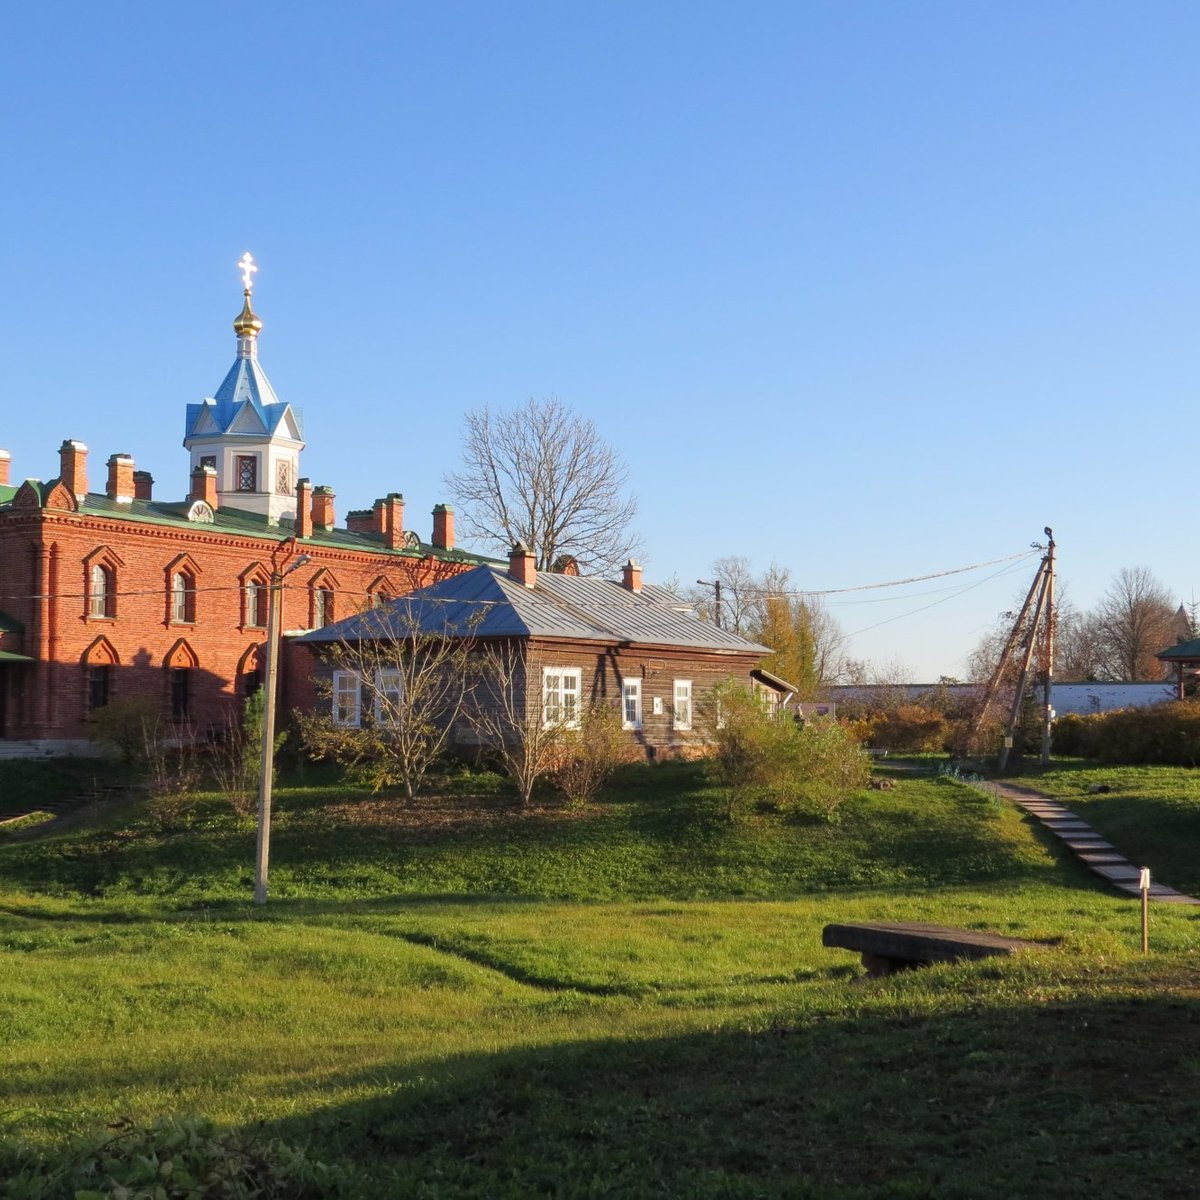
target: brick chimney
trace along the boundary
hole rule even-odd
[[[87,493],[87,474],[86,470],[87,446],[79,441],[68,439],[62,443],[59,451],[61,467],[60,472],[61,479],[66,489],[81,500]]]
[[[134,460],[129,454],[114,454],[107,460],[108,474],[106,493],[109,499],[122,503],[130,503],[135,495],[134,472]]]
[[[7,485],[9,481],[11,454],[6,450],[0,450],[0,485]]]
[[[383,503],[383,530],[386,543],[390,549],[400,549],[404,543],[404,510],[405,504],[403,495],[397,492],[393,492],[388,494]]]
[[[313,528],[312,495],[312,487],[311,480],[307,477],[297,480],[297,498],[296,515],[294,524],[295,536],[299,538],[308,538],[312,536]]]
[[[628,590],[635,593],[640,593],[642,589],[642,569],[639,563],[631,557],[623,567],[623,586]]]
[[[445,504],[438,504],[433,510],[433,524],[432,545],[438,549],[449,550],[454,548],[454,510],[452,506]]]
[[[346,530],[357,533],[376,533],[378,523],[376,519],[375,509],[364,509],[362,510],[349,510],[346,514]],[[375,504],[379,505],[383,502],[377,501]]]
[[[193,502],[202,500],[215,510],[218,504],[217,495],[217,473],[215,467],[204,465],[200,465],[193,470],[191,476],[191,493],[189,498]]]
[[[152,500],[153,486],[154,481],[150,471],[133,471],[133,477],[134,499],[148,501]]]
[[[536,581],[535,557],[523,541],[517,541],[511,549],[509,556],[509,577],[528,588],[534,588]]]
[[[335,493],[333,489],[326,485],[320,485],[313,490],[311,512],[313,529],[330,530],[334,527],[335,521],[334,507]]]

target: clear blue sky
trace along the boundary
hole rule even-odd
[[[1200,7],[1194,3],[639,3],[55,4],[11,8],[0,53],[3,396],[0,436],[17,476],[54,476],[63,437],[87,441],[97,482],[110,452],[129,451],[167,497],[185,493],[184,406],[213,392],[233,358],[239,255],[255,253],[262,360],[278,392],[306,413],[305,474],[336,489],[339,513],[396,488],[423,533],[457,457],[463,410],[555,395],[591,416],[627,459],[640,501],[649,576],[694,579],[726,553],[790,566],[804,587],[833,587],[924,573],[1014,552],[1054,524],[1070,594],[1087,606],[1120,566],[1148,565],[1183,599],[1194,587],[1196,332],[1200,322],[1198,118],[1200,114]],[[858,657],[904,660],[918,676],[961,672],[964,654],[1029,576],[1027,568],[853,639]],[[944,594],[833,609],[849,632],[927,603]]]

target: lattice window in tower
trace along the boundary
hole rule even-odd
[[[291,463],[287,460],[282,460],[277,463],[276,482],[276,493],[282,495],[289,495],[292,490],[292,480]]]
[[[236,467],[237,491],[242,492],[257,492],[257,455],[237,455],[236,460]]]

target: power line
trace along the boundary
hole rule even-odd
[[[838,588],[818,589],[771,589],[753,585],[739,585],[723,581],[723,586],[738,593],[771,597],[789,597],[823,596],[894,587],[970,572],[998,564],[1027,559],[1040,552],[1041,548],[1037,547],[987,561],[903,579]]]
[[[853,637],[869,631],[927,610],[956,598],[997,578],[1014,572],[1017,568],[1014,564],[959,589],[951,595],[944,597],[905,613],[899,614],[850,633],[846,637]]]

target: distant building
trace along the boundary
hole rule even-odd
[[[1175,685],[1166,681],[1125,683],[1091,682],[1053,682],[1052,687],[1052,706],[1057,716],[1113,711],[1117,709],[1144,707],[1172,699],[1176,694]],[[982,686],[974,684],[909,684],[905,685],[851,685],[829,688],[830,698],[842,705],[883,701],[921,704],[937,697],[948,697],[952,700],[970,702],[982,695]]]

